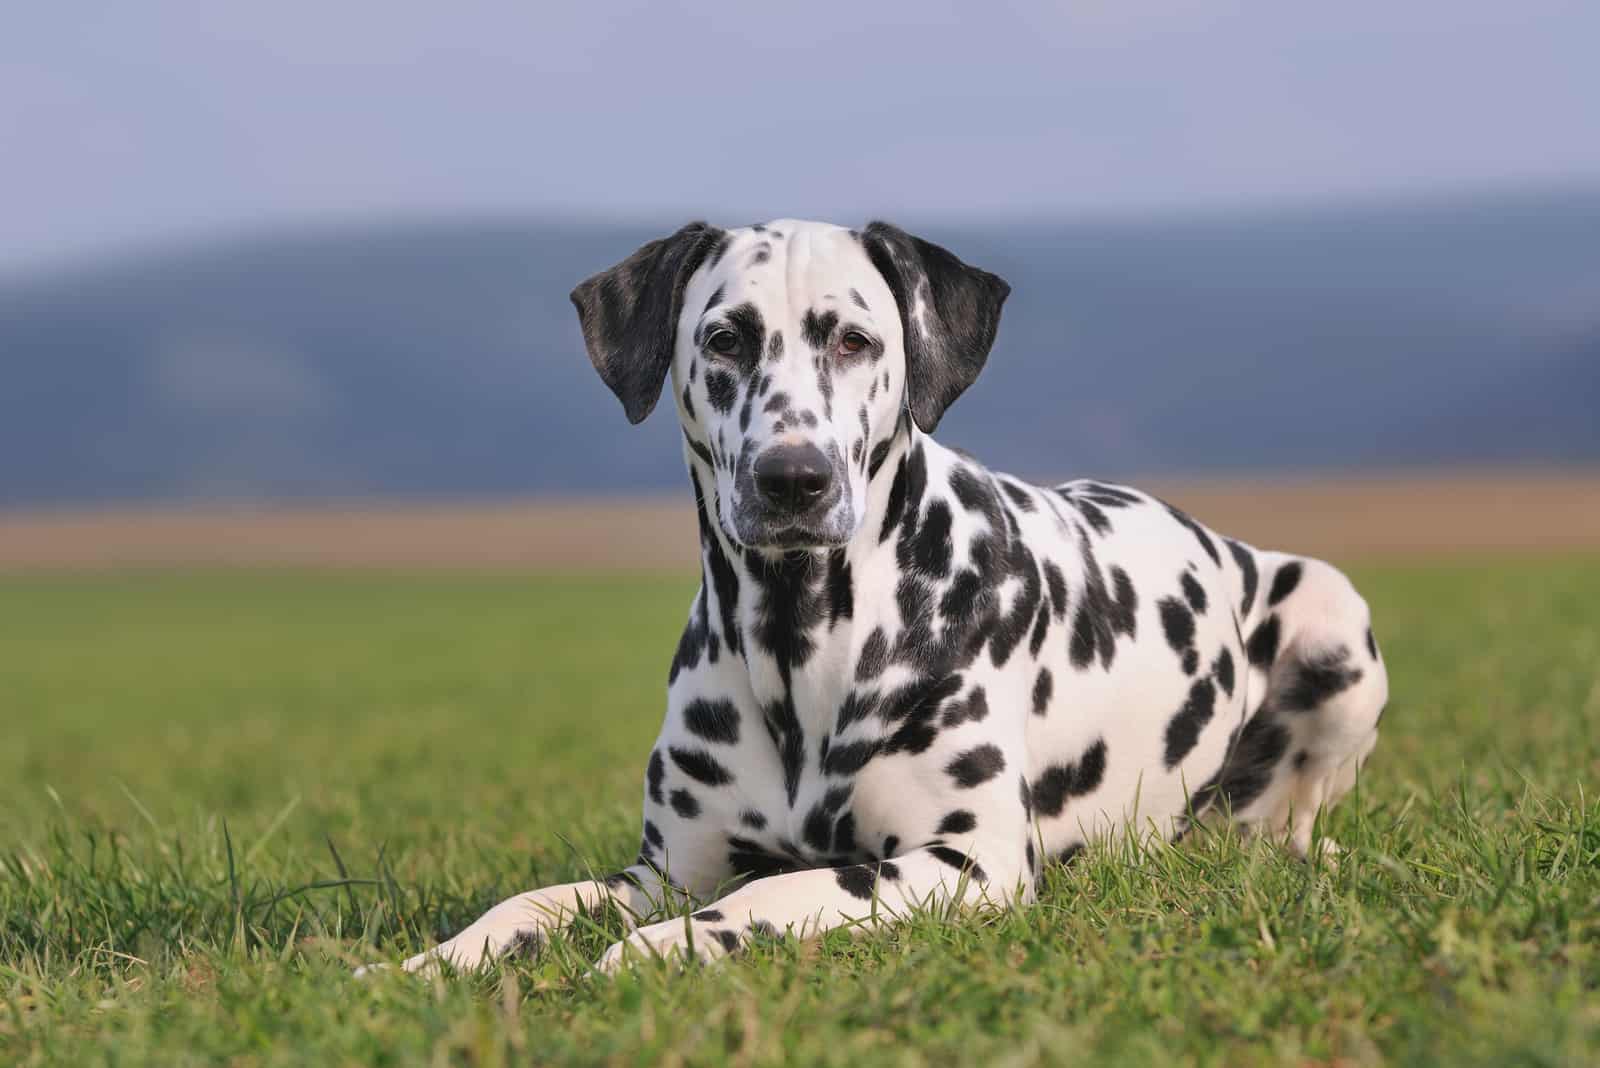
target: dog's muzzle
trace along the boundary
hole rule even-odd
[[[748,471],[734,519],[738,541],[752,548],[811,548],[842,545],[852,533],[848,507],[840,509],[844,480],[836,462],[814,444],[772,444],[755,459]]]

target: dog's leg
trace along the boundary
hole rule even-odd
[[[923,847],[885,861],[775,875],[752,882],[692,915],[644,926],[610,948],[595,965],[600,971],[613,973],[634,960],[655,957],[710,960],[729,954],[754,939],[783,936],[787,931],[805,939],[842,925],[888,922],[917,909],[971,908],[986,903],[1001,906],[1033,897],[1033,882],[1025,856],[1025,842],[1020,838],[1014,843],[965,853],[944,844]]]
[[[456,936],[401,963],[405,972],[432,971],[444,962],[460,970],[477,970],[512,951],[536,951],[550,933],[572,924],[581,910],[594,911],[609,901],[617,904],[629,929],[635,927],[641,919],[673,903],[682,896],[654,867],[635,865],[603,880],[587,880],[520,893],[497,904]]]
[[[1268,671],[1267,689],[1259,711],[1247,725],[1219,780],[1218,792],[1244,830],[1276,839],[1302,858],[1309,854],[1316,816],[1350,789],[1377,740],[1377,726],[1388,697],[1387,673],[1371,631],[1367,606],[1341,572],[1316,560],[1262,553],[1271,586],[1267,615],[1256,625],[1250,644],[1251,663]],[[1338,848],[1325,840],[1322,851],[1333,854]]]

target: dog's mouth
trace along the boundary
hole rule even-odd
[[[744,548],[757,551],[788,552],[835,549],[848,545],[855,530],[850,507],[832,508],[823,513],[799,517],[762,513],[752,514],[736,508],[732,523],[725,524],[725,529],[732,540]]]
[[[765,532],[753,538],[740,537],[741,542],[749,548],[760,551],[775,551],[788,552],[832,549],[844,547],[850,541],[847,535],[819,531],[803,527],[796,526],[784,529]]]

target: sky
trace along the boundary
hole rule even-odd
[[[1600,183],[1600,5],[1586,0],[1348,0],[1338,3],[1105,0],[1061,4],[845,2],[698,4],[643,2],[276,0],[246,6],[182,0],[8,5],[0,16],[0,270],[21,271],[155,243],[385,216],[513,214],[589,218],[706,218],[730,224],[783,215],[855,222],[881,215],[910,220],[1207,210],[1534,185]]]

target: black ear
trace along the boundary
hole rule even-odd
[[[947,407],[974,381],[984,365],[997,331],[1002,307],[1011,287],[1000,277],[968,265],[946,249],[913,236],[886,222],[871,222],[863,233],[864,245],[872,261],[893,292],[901,314],[907,360],[910,410],[918,426],[927,433],[934,430]]]
[[[723,230],[695,221],[668,237],[647,243],[621,263],[582,282],[570,294],[576,307],[587,351],[601,378],[622,402],[629,421],[636,424],[644,420],[655,406],[672,360],[676,329],[685,287],[708,253],[726,239]]]

